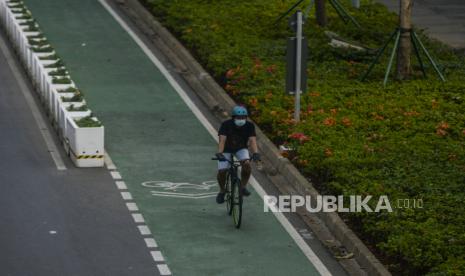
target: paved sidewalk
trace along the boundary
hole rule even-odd
[[[55,136],[49,129],[47,120],[40,109],[38,100],[27,85],[27,77],[21,73],[21,65],[17,62],[0,29],[0,197],[0,275],[69,276],[96,275],[157,275],[158,270],[145,243],[123,201],[107,169],[101,168],[77,169],[66,156],[63,149],[53,137]],[[55,159],[61,161],[55,163],[51,154],[53,150]]]
[[[412,14],[414,24],[418,27],[426,30],[429,35],[457,49],[465,49],[465,0],[443,0],[439,1],[435,0],[415,0]],[[376,0],[379,2],[384,4],[392,11],[398,13],[399,9],[399,0]]]

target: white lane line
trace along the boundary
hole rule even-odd
[[[160,275],[171,275],[171,271],[170,270],[166,264],[161,264],[157,265],[157,266],[160,273]]]
[[[191,110],[197,118],[208,131],[216,142],[218,142],[218,138],[216,130],[187,95],[187,94],[171,75],[165,67],[143,42],[137,36],[113,9],[103,0],[99,0],[99,1],[122,27],[133,39],[156,66],[165,77],[185,103]],[[325,265],[321,261],[315,253],[294,229],[286,217],[281,213],[273,212],[278,221],[279,221],[299,247],[321,275],[331,275],[331,274]],[[255,184],[251,185],[255,188],[262,198],[266,193],[257,181],[256,181],[253,176],[249,179]]]
[[[129,211],[138,211],[139,209],[136,203],[132,202],[128,202],[127,204],[126,202],[126,205]]]
[[[104,161],[107,167],[107,169],[111,171],[112,170],[116,170],[116,167],[106,150],[105,149],[104,157]]]
[[[137,226],[142,236],[143,235],[151,235],[151,232],[149,228],[145,225],[141,225]]]
[[[134,218],[135,223],[145,223],[145,221],[142,215],[143,214],[137,213],[136,214],[132,214],[133,220]]]
[[[110,173],[113,179],[118,180],[122,179],[122,177],[118,171],[110,171]]]
[[[145,238],[144,240],[146,244],[147,247],[150,248],[156,248],[157,246],[157,245],[156,241],[152,238]]]
[[[127,190],[127,186],[124,181],[116,181],[115,183],[118,189],[123,190]]]
[[[56,145],[48,127],[48,125],[43,118],[33,98],[32,93],[28,86],[26,84],[29,80],[25,79],[25,77],[21,74],[17,64],[16,64],[15,60],[10,52],[5,40],[0,35],[0,48],[4,55],[8,64],[12,71],[18,85],[30,109],[49,152],[58,170],[65,170],[67,169],[59,153],[58,148]]]
[[[161,252],[159,251],[152,251],[150,252],[152,256],[152,258],[155,260],[153,261],[160,262],[164,262],[164,258]]]
[[[121,195],[124,200],[132,200],[133,198],[130,192],[121,192]]]
[[[202,121],[201,118],[206,121],[205,117],[190,99],[173,77],[170,75],[168,71],[164,66],[158,59],[142,41],[129,27],[113,9],[103,0],[99,0],[99,1],[115,19],[125,31],[129,34],[142,50],[156,66],[169,82],[175,89],[179,95],[184,101],[187,106],[188,106],[198,119]],[[207,131],[216,133],[216,131],[211,124],[203,124],[209,130]]]

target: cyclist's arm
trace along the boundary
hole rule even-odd
[[[224,151],[225,144],[226,140],[226,136],[224,135],[219,135],[219,142],[218,149],[218,153],[223,153]]]
[[[252,136],[250,137],[249,138],[249,143],[251,150],[252,154],[255,153],[259,152],[258,151],[256,136]]]

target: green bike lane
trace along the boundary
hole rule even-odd
[[[255,191],[244,203],[245,212],[242,227],[239,231],[233,227],[231,218],[226,215],[225,206],[216,204],[213,197],[193,198],[166,196],[163,192],[182,192],[217,193],[217,187],[213,186],[208,190],[185,190],[181,188],[176,191],[151,188],[158,181],[174,183],[215,184],[216,164],[211,158],[216,149],[216,141],[189,108],[164,76],[130,36],[97,0],[25,0],[44,32],[65,62],[74,80],[85,95],[90,107],[105,125],[106,148],[123,177],[156,241],[173,275],[318,275],[317,271],[272,213],[264,213],[262,200]]]

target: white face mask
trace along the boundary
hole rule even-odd
[[[246,119],[235,119],[234,122],[236,126],[240,127],[244,125],[245,125],[246,121]]]

